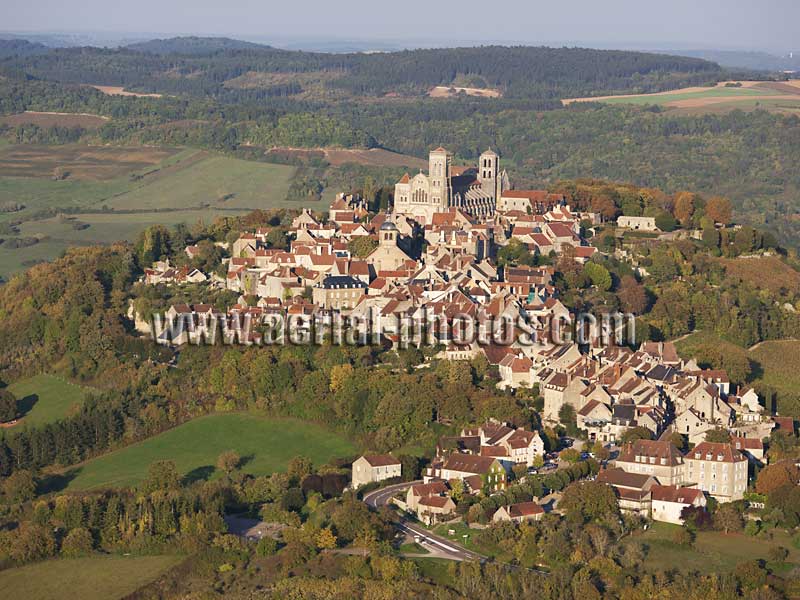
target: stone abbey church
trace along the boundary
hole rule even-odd
[[[479,219],[489,218],[494,215],[496,204],[503,191],[510,187],[508,177],[505,171],[499,171],[499,156],[489,149],[481,155],[477,167],[458,167],[452,165],[452,154],[440,147],[429,153],[429,171],[427,175],[421,172],[412,178],[406,173],[395,186],[394,205],[395,212],[412,218],[423,224],[432,223],[434,214],[448,211],[452,208],[457,208]]]

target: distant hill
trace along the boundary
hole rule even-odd
[[[800,51],[793,56],[778,56],[764,52],[748,51],[695,50],[679,51],[666,49],[665,53],[703,59],[714,62],[726,68],[732,68],[771,71],[800,71]]]
[[[30,42],[24,39],[0,39],[0,58],[19,56],[29,56],[37,54],[41,54],[48,51],[48,48],[42,44]]]
[[[154,54],[208,55],[227,50],[270,50],[271,46],[221,37],[203,37],[190,36],[158,39],[126,45],[126,49]]]

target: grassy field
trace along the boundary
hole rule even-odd
[[[15,427],[27,425],[36,426],[55,421],[66,417],[74,408],[82,403],[90,389],[73,384],[59,377],[46,374],[40,374],[25,380],[21,380],[9,386],[9,390],[17,397],[22,415],[20,422]]]
[[[196,207],[201,206],[254,209],[293,206],[297,203],[286,203],[285,197],[295,168],[290,166],[248,161],[222,156],[206,155],[202,159],[163,175],[156,173],[145,178],[145,184],[130,191],[119,195],[106,203],[113,209],[151,209]]]
[[[792,541],[786,533],[774,531],[772,540],[760,537],[752,537],[739,533],[726,534],[714,531],[698,532],[694,545],[690,548],[674,544],[671,538],[678,526],[664,523],[654,523],[648,531],[632,537],[648,546],[648,555],[645,563],[647,570],[656,571],[676,569],[680,571],[699,571],[703,573],[722,573],[731,571],[737,564],[748,560],[767,559],[769,549],[776,546],[783,546],[791,551],[786,562],[792,565],[800,565],[800,551],[793,547]],[[767,565],[774,569],[780,565]]]
[[[55,259],[69,245],[84,245],[134,239],[142,229],[153,224],[173,225],[179,223],[211,222],[217,216],[242,214],[252,209],[299,208],[301,204],[285,200],[296,167],[241,160],[194,149],[135,147],[93,147],[74,144],[59,146],[7,145],[0,145],[0,204],[11,203],[24,204],[22,211],[0,213],[0,222],[18,222],[19,234],[7,234],[0,237],[22,236],[39,238],[41,243],[23,248],[0,247],[0,277],[6,278],[36,262]],[[53,208],[79,211],[71,216],[42,219],[34,213]],[[63,180],[54,179],[53,174],[59,170],[70,174]],[[87,229],[75,229],[75,222],[89,224]]]
[[[256,475],[262,475],[284,470],[289,460],[298,455],[308,456],[317,465],[323,464],[332,458],[353,455],[356,449],[347,440],[316,425],[288,419],[270,419],[248,414],[230,413],[201,417],[157,436],[90,461],[71,470],[66,476],[70,481],[67,489],[84,489],[134,485],[145,477],[149,465],[156,460],[172,459],[181,473],[195,479],[214,477],[217,457],[224,451],[233,449],[243,457],[242,471]]]
[[[50,560],[25,566],[0,571],[0,592],[1,597],[31,600],[71,600],[77,598],[84,600],[113,600],[124,597],[152,581],[182,560],[180,556],[139,556],[133,557],[111,556],[94,556],[83,558]]]

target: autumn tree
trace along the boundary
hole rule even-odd
[[[676,194],[674,202],[674,216],[683,227],[688,227],[691,221],[695,208],[695,196],[693,193],[684,191]]]
[[[287,473],[290,479],[295,481],[300,482],[307,476],[313,472],[313,464],[310,458],[300,455],[295,457],[294,457],[288,462],[287,469]]]
[[[322,549],[332,549],[336,547],[337,543],[337,539],[330,528],[324,528],[319,531],[315,539],[317,548]]]
[[[714,196],[707,201],[704,214],[715,222],[725,225],[729,224],[731,222],[732,210],[730,201],[726,198],[718,196]]]
[[[36,481],[32,473],[27,470],[17,470],[7,477],[3,482],[3,491],[8,501],[16,503],[21,502],[25,502],[34,498],[36,490]]]
[[[619,290],[616,292],[622,308],[625,312],[640,315],[647,309],[647,297],[644,286],[639,283],[633,276],[627,275],[621,279]]]
[[[220,454],[217,460],[217,468],[229,475],[241,464],[241,456],[233,450],[227,450]]]
[[[729,503],[721,506],[713,516],[713,521],[716,528],[723,530],[726,534],[732,531],[740,531],[743,526],[743,522],[742,517],[738,510],[732,505]]]
[[[800,480],[800,470],[789,460],[769,465],[760,471],[756,480],[756,491],[761,494],[769,495],[775,490],[785,485],[797,485]]]

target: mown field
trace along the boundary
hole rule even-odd
[[[180,562],[182,558],[178,556],[98,556],[84,558],[48,560],[25,566],[7,569],[0,572],[0,597],[33,600],[115,600],[127,596],[150,582]]]
[[[253,209],[297,208],[299,203],[285,200],[296,167],[241,160],[195,149],[67,145],[43,146],[5,144],[0,147],[0,205],[24,205],[24,209],[14,212],[0,212],[0,223],[15,223],[19,232],[0,233],[0,240],[16,237],[37,238],[39,243],[21,248],[0,245],[0,276],[5,278],[40,261],[56,258],[70,245],[84,245],[134,239],[143,228],[153,224],[173,225],[179,223],[209,222],[218,216],[242,214]],[[46,209],[69,209],[69,216],[47,217],[40,212]]]
[[[631,538],[645,544],[648,550],[645,565],[647,569],[653,572],[676,570],[684,572],[697,571],[705,574],[730,572],[739,563],[758,559],[767,560],[770,548],[782,546],[791,551],[785,564],[773,564],[768,562],[768,567],[779,572],[800,565],[800,551],[793,544],[793,540],[785,532],[773,530],[771,540],[764,537],[753,537],[738,533],[727,534],[716,531],[702,531],[697,533],[696,539],[692,547],[679,546],[672,541],[672,536],[679,526],[663,523],[653,523],[649,530],[641,534],[636,534]]]
[[[67,489],[74,490],[135,485],[145,477],[149,466],[154,461],[168,459],[174,461],[179,471],[189,479],[204,479],[218,475],[215,465],[219,455],[226,450],[235,450],[243,459],[242,470],[253,475],[262,475],[284,470],[289,460],[298,455],[308,456],[317,465],[324,464],[332,458],[350,456],[356,452],[355,447],[347,440],[316,425],[289,419],[271,419],[249,414],[229,413],[201,417],[147,440],[95,459],[69,470],[65,475],[69,482]]]
[[[65,417],[83,402],[86,396],[92,390],[69,382],[57,376],[46,374],[41,374],[33,377],[15,382],[7,388],[16,396],[21,414],[19,422],[13,427],[32,426],[37,426],[56,421]]]

